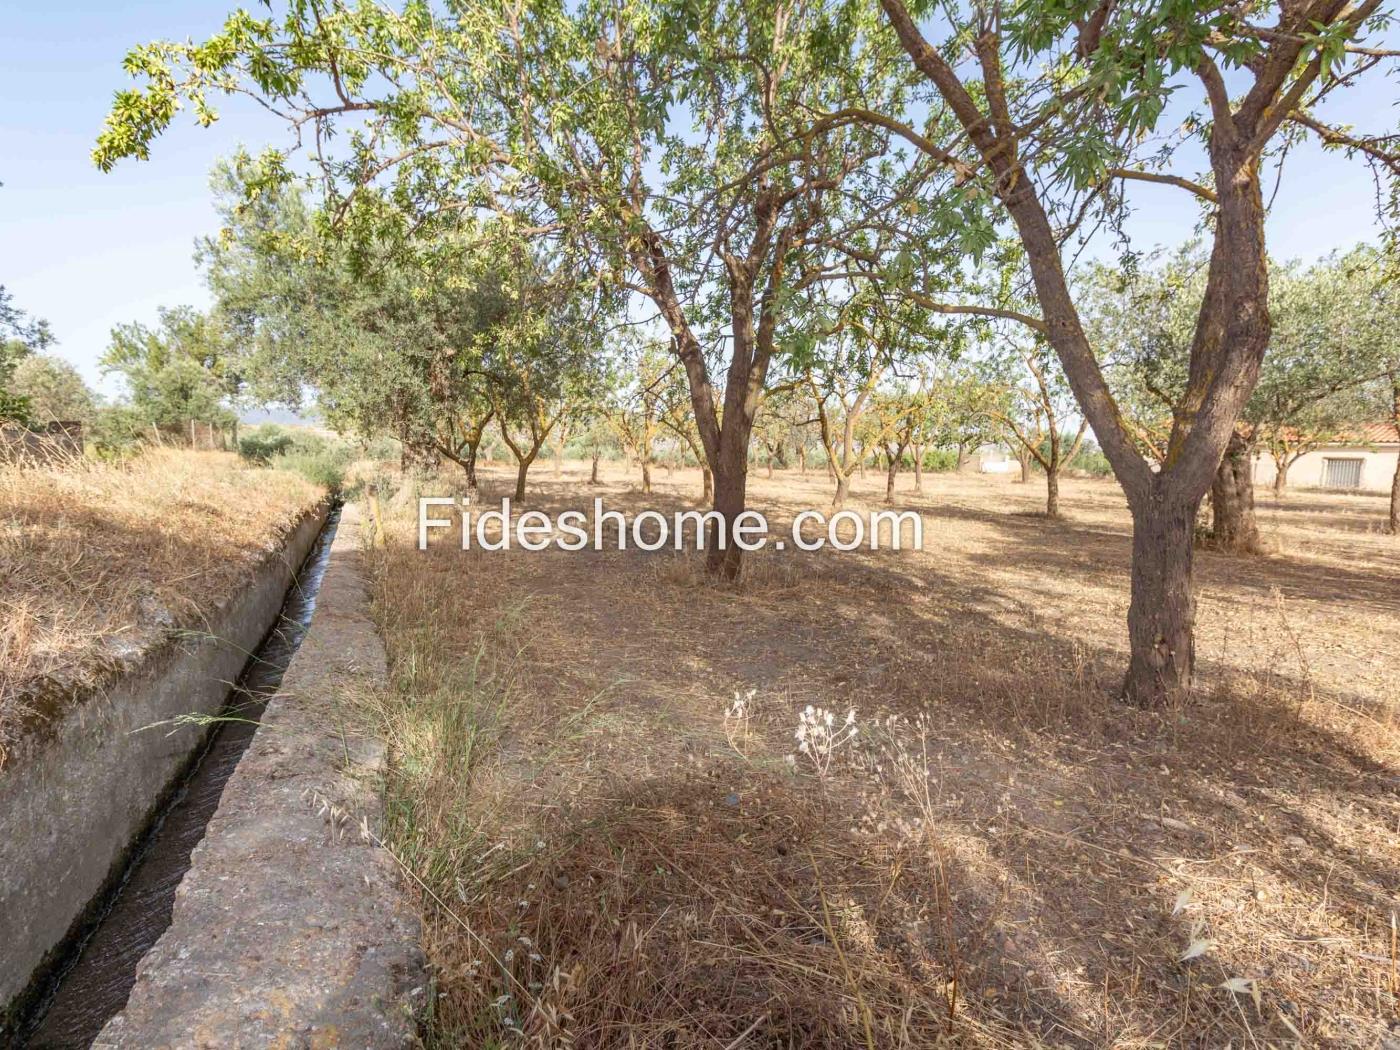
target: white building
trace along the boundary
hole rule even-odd
[[[968,458],[968,465],[980,473],[989,474],[1006,474],[1020,472],[1020,462],[1002,446],[990,443],[979,446]]]
[[[1287,487],[1382,492],[1390,490],[1400,452],[1400,441],[1393,426],[1387,423],[1373,423],[1365,425],[1356,436],[1325,443],[1306,453],[1290,464],[1287,470]],[[1257,486],[1272,486],[1276,473],[1275,459],[1266,451],[1256,451],[1254,461],[1254,481]]]

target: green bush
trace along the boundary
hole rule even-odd
[[[287,429],[271,424],[265,424],[246,433],[239,441],[239,455],[250,464],[295,472],[337,494],[343,488],[346,468],[356,457],[354,449],[344,441],[297,429]]]
[[[27,427],[34,425],[31,412],[30,400],[27,396],[0,390],[0,423],[15,423]]]
[[[333,493],[338,493],[343,489],[348,458],[333,451],[310,451],[294,449],[276,456],[268,464],[274,468],[292,471],[301,475],[312,482],[323,486]]]
[[[924,459],[924,469],[933,472],[952,472],[957,470],[958,464],[958,455],[955,449],[930,449],[925,452]]]
[[[105,461],[118,460],[137,454],[145,445],[149,431],[147,422],[138,411],[127,406],[112,406],[98,409],[87,431],[87,442],[92,453],[97,458]]]
[[[346,468],[356,457],[354,449],[348,444],[340,440],[302,431],[294,431],[287,435],[288,444],[270,458],[269,465],[275,468],[293,471],[335,493],[340,493],[344,486]]]
[[[398,462],[401,458],[403,451],[402,443],[396,438],[382,434],[365,444],[363,455],[366,458],[378,461],[389,461]]]
[[[247,461],[259,465],[267,465],[273,457],[285,453],[293,447],[294,439],[278,427],[269,425],[253,430],[239,440],[238,449],[240,456]]]
[[[1096,477],[1106,477],[1112,475],[1112,468],[1103,453],[1097,449],[1082,449],[1079,454],[1069,465],[1070,469],[1083,472]]]

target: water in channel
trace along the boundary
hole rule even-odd
[[[109,893],[94,922],[77,939],[21,1033],[16,1046],[30,1050],[78,1050],[89,1047],[105,1023],[124,1007],[134,981],[137,964],[170,924],[175,891],[190,865],[190,859],[219,803],[224,788],[252,737],[268,698],[279,688],[285,669],[302,641],[311,619],[341,512],[336,506],[289,589],[277,621],[251,657],[227,700],[223,717],[168,802],[142,836],[120,881]]]

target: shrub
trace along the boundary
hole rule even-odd
[[[366,443],[362,454],[364,458],[379,461],[387,461],[398,462],[401,458],[403,451],[402,443],[396,438],[386,435],[381,435]]]
[[[346,458],[332,453],[293,450],[277,456],[269,464],[273,467],[294,472],[314,483],[323,486],[333,493],[339,493],[344,486]]]
[[[355,458],[355,452],[350,445],[340,440],[304,431],[299,431],[284,435],[286,442],[268,461],[269,466],[294,472],[334,493],[339,493],[344,488],[346,469]]]
[[[275,426],[267,425],[252,431],[240,439],[238,449],[240,456],[249,462],[260,465],[267,465],[273,457],[287,452],[294,445],[293,437]]]
[[[958,455],[955,449],[932,449],[925,452],[924,459],[925,469],[934,472],[952,472],[957,470],[958,464]]]
[[[27,427],[33,425],[31,411],[30,400],[27,396],[6,391],[0,389],[0,423],[15,423]]]
[[[93,455],[100,460],[107,461],[119,460],[138,453],[145,447],[148,424],[137,410],[123,405],[97,409],[87,433],[88,443]]]
[[[1112,472],[1111,466],[1101,451],[1097,449],[1081,449],[1079,455],[1068,465],[1070,469],[1097,477],[1104,477],[1111,476]]]

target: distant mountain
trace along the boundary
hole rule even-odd
[[[284,408],[250,410],[240,415],[240,422],[249,425],[257,425],[267,423],[290,425],[312,426],[320,423],[320,417],[313,411],[298,413]]]

